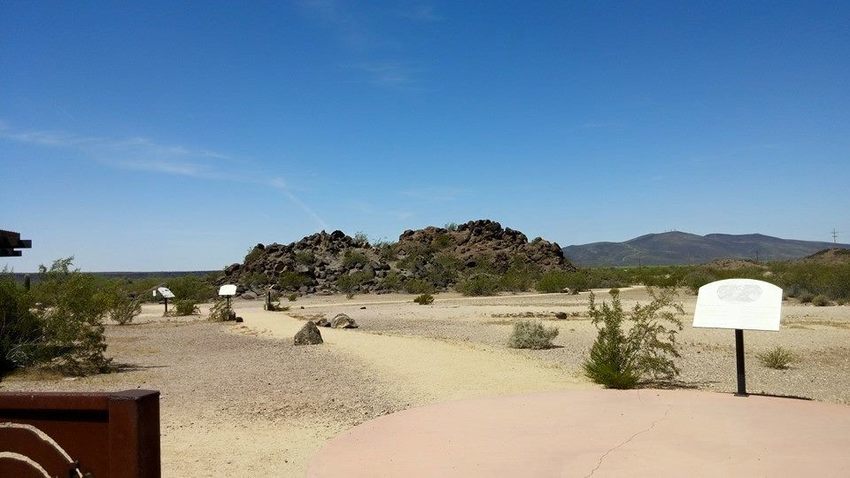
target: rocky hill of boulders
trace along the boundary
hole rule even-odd
[[[477,220],[444,228],[434,227],[403,231],[397,242],[371,244],[364,238],[353,238],[340,231],[315,233],[291,244],[258,244],[248,253],[243,263],[233,264],[225,268],[218,283],[236,283],[238,295],[247,292],[258,294],[269,289],[303,294],[344,292],[351,293],[400,291],[420,292],[449,289],[459,281],[476,274],[488,274],[496,276],[514,271],[532,271],[539,273],[554,271],[576,271],[575,267],[565,258],[559,245],[539,238],[529,241],[525,235],[491,220]]]

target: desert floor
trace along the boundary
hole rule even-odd
[[[301,297],[285,312],[265,312],[262,301],[233,301],[236,312],[246,320],[241,324],[207,322],[205,307],[201,316],[163,319],[161,305],[147,305],[132,326],[107,326],[108,352],[120,369],[118,373],[71,379],[30,372],[17,373],[0,382],[1,391],[97,391],[139,388],[161,390],[162,467],[164,476],[302,476],[311,458],[330,437],[372,418],[421,405],[450,400],[549,391],[597,388],[581,375],[581,365],[597,333],[586,315],[588,292],[576,296],[557,294],[524,294],[479,298],[440,293],[432,305],[418,306],[410,294]],[[745,332],[748,391],[755,393],[795,396],[850,405],[850,306],[817,307],[786,302],[783,306],[783,324],[781,332]],[[687,315],[679,339],[681,350],[679,386],[729,393],[735,390],[734,332],[690,328],[696,296],[682,295]],[[505,345],[514,320],[538,319],[561,330],[553,349],[537,351],[512,350]],[[322,329],[324,345],[294,347],[291,339],[307,319],[331,317],[342,311],[355,319],[361,328],[348,330]],[[771,370],[760,364],[755,355],[776,345],[788,347],[800,358],[789,370]],[[626,308],[649,297],[644,288],[623,289],[622,298]],[[578,313],[565,320],[553,319],[556,312]],[[605,291],[596,291],[598,299],[608,298]]]

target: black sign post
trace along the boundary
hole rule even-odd
[[[743,397],[747,397],[746,387],[745,364],[743,330],[739,329],[735,329],[736,354],[737,376],[737,392],[734,396]]]

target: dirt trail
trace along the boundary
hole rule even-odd
[[[570,375],[560,368],[507,351],[470,343],[444,341],[418,337],[379,335],[361,331],[321,328],[325,345],[356,356],[373,368],[382,372],[394,383],[398,384],[396,391],[399,398],[415,405],[448,400],[540,391],[595,388],[586,379]],[[280,313],[271,313],[257,309],[239,310],[247,329],[278,338],[291,338],[306,323]]]

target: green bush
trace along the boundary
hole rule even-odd
[[[298,296],[297,294],[293,293],[292,293],[287,296],[288,301],[293,302],[297,300]]]
[[[364,271],[359,271],[349,274],[345,274],[339,277],[336,282],[337,289],[342,292],[352,296],[360,289],[360,287],[373,278],[374,276]]]
[[[820,307],[832,305],[828,298],[824,295],[820,294],[813,297],[812,301],[813,305]]]
[[[396,271],[389,271],[381,281],[381,285],[386,289],[396,291],[401,290],[403,281],[401,275]]]
[[[434,299],[434,297],[430,294],[426,293],[420,295],[413,299],[413,303],[414,302],[420,305],[429,305],[433,303]]]
[[[789,368],[790,364],[796,361],[796,355],[791,351],[780,346],[776,346],[768,351],[757,354],[757,357],[764,366],[773,369],[785,369]]]
[[[187,316],[200,314],[200,310],[196,302],[192,299],[178,299],[173,302],[173,314],[177,316]]]
[[[250,248],[247,254],[244,259],[244,263],[247,264],[256,261],[263,253],[264,249],[265,248],[258,244],[257,246]]]
[[[507,345],[512,348],[525,349],[547,349],[553,347],[552,340],[559,335],[559,330],[555,327],[544,327],[541,322],[531,321],[518,321],[513,324],[513,329]]]
[[[719,278],[706,270],[697,269],[687,274],[682,280],[682,285],[686,286],[693,294],[697,294],[700,287],[709,283],[719,280]]]
[[[32,311],[32,299],[29,291],[18,285],[11,274],[4,271],[0,275],[0,376],[18,367],[29,365],[38,359],[38,348],[42,334],[42,325],[39,319]]]
[[[664,289],[659,293],[650,289],[652,300],[648,305],[636,305],[628,314],[623,310],[618,291],[611,290],[612,303],[603,302],[601,309],[596,305],[595,298],[591,293],[588,314],[598,331],[598,335],[584,364],[585,373],[592,380],[609,388],[626,389],[635,387],[640,381],[648,378],[669,380],[678,375],[679,371],[673,360],[679,357],[676,335],[682,328],[680,316],[684,314],[682,305],[673,301],[675,294],[671,289]],[[626,332],[624,327],[626,321],[630,321],[630,326]]]
[[[494,295],[498,293],[500,289],[500,282],[499,277],[489,274],[480,273],[471,276],[456,285],[456,290],[466,296],[485,296]]]
[[[140,302],[134,298],[129,297],[128,293],[118,290],[109,303],[109,307],[107,312],[110,319],[120,325],[125,325],[131,323],[135,317],[141,313],[142,309]]]
[[[406,281],[404,287],[405,291],[412,294],[418,294],[433,293],[435,290],[434,286],[427,282],[421,279],[411,279]]]
[[[800,302],[801,303],[805,304],[806,303],[811,303],[815,297],[813,293],[806,291],[802,291],[804,292],[799,293],[797,297]]]
[[[570,286],[573,282],[570,276],[572,273],[564,271],[550,271],[543,274],[537,282],[536,287],[537,291],[543,293],[559,293]]]
[[[310,280],[309,278],[296,272],[289,271],[281,273],[278,279],[278,284],[281,290],[291,291],[293,290],[297,290],[301,287],[309,284]]]
[[[220,299],[216,300],[210,310],[209,320],[219,322],[235,320],[235,314],[231,310],[226,299]]]
[[[346,250],[343,256],[343,265],[347,270],[356,266],[365,266],[369,261],[367,257],[364,253],[358,251],[350,250]]]
[[[166,285],[175,295],[176,299],[190,299],[199,302],[206,302],[212,300],[217,297],[217,291],[214,285],[209,281],[197,276],[189,275],[177,277],[167,279]]]
[[[523,292],[531,289],[540,275],[539,270],[532,264],[521,261],[517,261],[512,264],[500,279],[500,289],[515,292]]]
[[[103,320],[109,308],[109,295],[102,290],[100,280],[89,274],[84,274],[75,269],[71,269],[73,258],[55,260],[49,269],[40,265],[39,281],[32,289],[34,300],[42,305],[37,311],[43,334],[38,344],[40,359],[50,362],[64,373],[72,375],[83,375],[108,371],[111,360],[103,356],[107,347],[105,340]]]
[[[300,251],[295,253],[295,259],[298,264],[306,265],[308,266],[314,264],[316,260],[313,252],[309,250]]]

